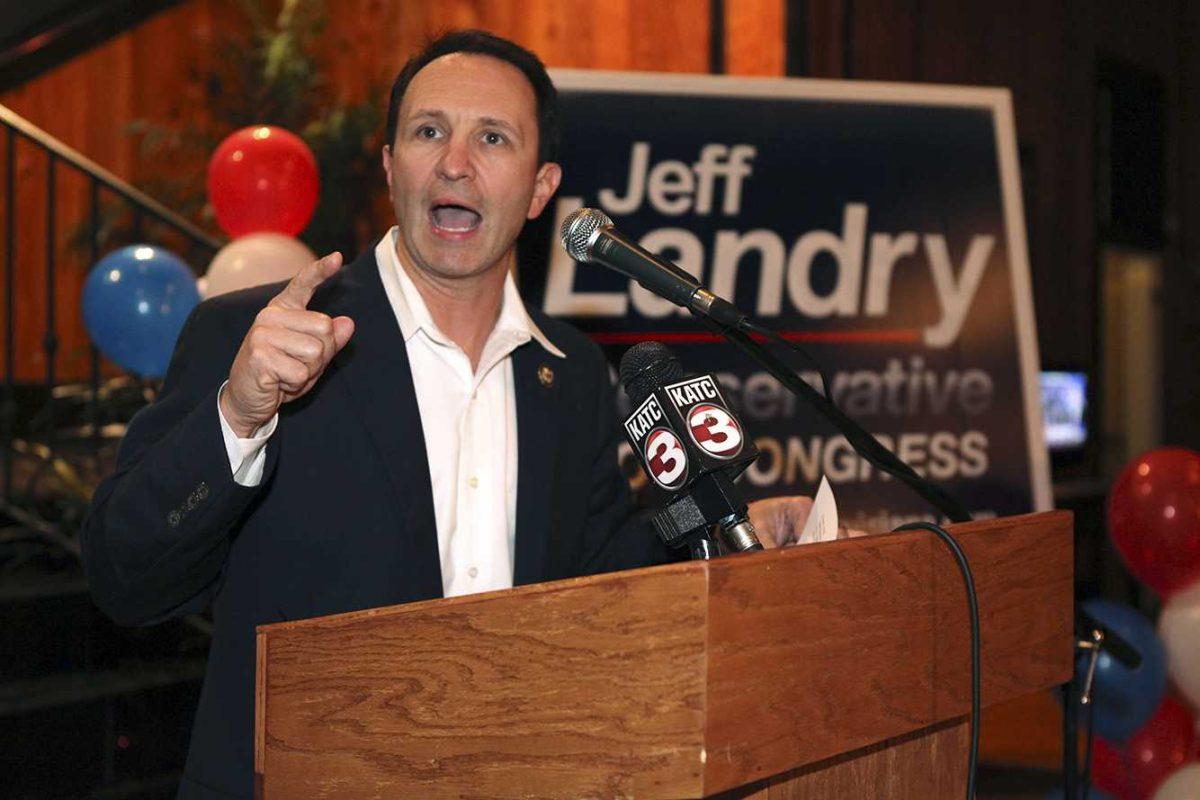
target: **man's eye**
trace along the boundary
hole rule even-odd
[[[506,140],[503,134],[493,131],[489,131],[484,134],[483,138],[486,143],[492,145],[501,144],[505,142]]]
[[[435,139],[441,134],[435,127],[428,125],[423,125],[418,128],[416,133],[418,138],[427,139]]]

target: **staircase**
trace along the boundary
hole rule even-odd
[[[177,4],[179,0],[39,0],[38,2],[6,3],[0,19],[0,92],[6,91],[42,73],[142,21],[156,12]]]
[[[133,241],[184,240],[196,263],[207,263],[222,242],[8,109],[0,105],[1,201],[2,316],[4,384],[0,398],[0,732],[0,761],[6,798],[172,798],[175,792],[185,753],[208,645],[208,622],[197,617],[137,630],[114,627],[92,606],[79,560],[78,529],[95,483],[111,469],[125,423],[155,393],[156,385],[118,374],[91,348],[90,378],[65,384],[56,370],[56,354],[62,341],[61,297],[63,290],[57,257],[74,230],[91,264],[101,257],[101,209],[116,206],[133,221],[129,229]],[[22,305],[17,277],[25,288],[34,280],[46,308],[39,342],[44,370],[39,381],[19,380],[15,365],[22,337],[17,322]],[[18,161],[31,154],[37,159],[45,202],[36,219],[22,218],[18,192],[29,184],[28,170],[18,182]],[[63,220],[56,191],[67,174],[87,185],[88,219]],[[44,258],[32,259],[15,248],[19,226],[42,225],[47,233]],[[14,60],[12,47],[0,50],[0,83],[33,68],[30,61]],[[167,3],[58,3],[59,7],[163,6]],[[24,50],[38,53],[41,45],[30,39]]]

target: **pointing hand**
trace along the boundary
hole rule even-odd
[[[346,316],[334,317],[306,309],[316,289],[341,269],[341,253],[334,252],[302,268],[283,289],[258,315],[242,343],[231,368],[228,384],[221,396],[221,411],[234,432],[242,439],[251,436],[255,430],[272,419],[282,404],[300,398],[313,387],[335,355],[346,345],[354,331],[354,322]]]

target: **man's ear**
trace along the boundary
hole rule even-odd
[[[559,164],[552,162],[545,162],[539,167],[535,182],[534,191],[527,214],[527,219],[534,219],[539,215],[557,190],[561,182],[562,170]]]
[[[392,156],[391,147],[388,145],[383,145],[381,153],[381,159],[387,185],[391,189],[392,175],[392,163],[391,165]]]

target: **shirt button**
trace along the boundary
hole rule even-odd
[[[469,577],[473,579],[477,577],[478,573],[478,569],[475,567],[470,567],[468,571]]]
[[[468,479],[468,483],[469,487],[473,489],[478,487],[478,481],[477,477],[473,476]]]

